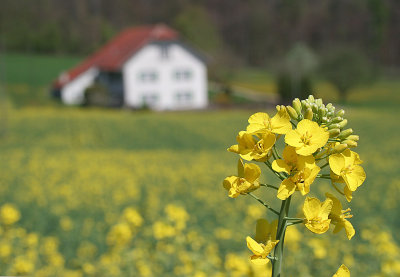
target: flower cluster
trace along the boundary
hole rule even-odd
[[[302,224],[313,233],[320,234],[327,232],[334,224],[333,234],[343,229],[350,240],[355,234],[355,230],[349,220],[352,216],[349,209],[342,210],[342,205],[339,199],[334,195],[333,191],[343,196],[349,203],[352,199],[353,194],[364,181],[366,177],[364,170],[360,165],[362,161],[357,153],[351,150],[358,145],[359,136],[353,134],[353,129],[344,129],[348,121],[344,117],[344,110],[335,111],[335,107],[330,103],[325,106],[321,100],[310,96],[305,100],[294,99],[292,106],[277,106],[277,112],[273,117],[261,112],[251,115],[248,120],[248,125],[245,131],[240,131],[236,138],[237,144],[230,146],[227,151],[239,154],[238,175],[227,177],[223,182],[223,186],[229,193],[229,197],[235,198],[241,195],[250,195],[279,217],[275,229],[260,237],[259,232],[261,224],[269,226],[267,222],[259,221],[257,225],[257,232],[255,240],[250,237],[246,238],[248,247],[254,254],[251,258],[252,262],[258,264],[272,262],[272,275],[278,277],[282,262],[283,242],[287,226],[298,224]],[[261,187],[276,189],[276,197],[282,201],[280,212],[274,209],[252,193]],[[326,199],[322,202],[317,198],[309,196],[312,186],[318,178],[331,180],[332,192],[326,192]],[[296,194],[297,190],[301,196],[305,196],[303,207],[304,218],[289,218],[289,209],[291,197]],[[260,182],[261,169],[256,163],[244,163],[243,161],[264,163],[280,180],[279,186]],[[335,276],[345,276],[346,269],[343,265]]]

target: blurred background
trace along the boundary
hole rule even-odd
[[[400,224],[399,219],[400,171],[400,131],[398,122],[400,98],[400,2],[393,0],[324,0],[320,1],[268,0],[237,1],[233,0],[172,0],[168,1],[114,0],[17,0],[1,2],[0,18],[0,275],[77,276],[268,276],[270,268],[251,266],[244,237],[255,234],[255,221],[260,217],[275,218],[247,195],[231,200],[221,185],[224,177],[236,174],[237,157],[225,150],[235,142],[237,132],[246,128],[248,116],[262,110],[273,116],[275,104],[289,104],[294,97],[303,99],[311,94],[344,109],[351,128],[361,137],[356,150],[364,161],[367,179],[354,195],[352,203],[343,202],[344,208],[351,207],[356,236],[349,242],[344,233],[316,235],[301,227],[291,227],[286,240],[285,276],[332,276],[343,262],[347,265],[354,276],[400,276]],[[181,39],[205,57],[208,74],[208,106],[200,110],[156,112],[144,107],[140,109],[112,108],[102,105],[66,106],[51,94],[55,82],[61,73],[77,65],[126,28],[164,23],[179,33]],[[311,192],[321,198],[330,184],[318,180]],[[276,206],[275,194],[265,189],[256,193]],[[265,172],[262,179],[277,184],[279,180]],[[299,212],[300,196],[292,207],[293,216]]]

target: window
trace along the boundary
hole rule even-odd
[[[175,79],[180,81],[187,80],[188,80],[192,78],[192,72],[190,70],[186,69],[182,70],[176,70],[174,73],[174,77]]]
[[[143,94],[142,95],[142,105],[145,106],[153,106],[157,104],[159,99],[159,95],[155,93],[145,93]]]
[[[164,60],[169,58],[169,50],[168,46],[164,45],[162,45],[161,48],[161,59],[165,59]]]
[[[177,92],[175,95],[175,100],[178,105],[187,105],[192,103],[193,94],[191,92],[187,91],[182,91],[184,92]]]
[[[145,82],[154,82],[158,80],[158,73],[154,71],[144,71],[140,73],[138,77],[140,81]]]

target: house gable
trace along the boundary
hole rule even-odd
[[[206,68],[203,60],[200,55],[195,55],[179,42],[175,41],[156,43],[150,43],[137,52],[124,64],[123,68],[125,99],[125,104],[130,107],[138,108],[145,105],[155,109],[186,109],[203,108],[207,105]]]

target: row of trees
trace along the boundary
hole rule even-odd
[[[247,1],[235,0],[170,0],[166,1],[156,0],[34,0],[3,1],[0,11],[0,47],[9,51],[29,51],[33,52],[87,54],[94,50],[123,28],[134,25],[164,22],[180,30],[184,37],[208,53],[218,56],[226,56],[228,52],[238,60],[251,65],[266,65],[275,57],[282,57],[292,46],[295,42],[302,41],[319,53],[334,43],[349,44],[363,52],[376,64],[395,65],[400,64],[400,39],[400,1],[394,0],[306,0],[302,1],[288,0],[251,0]]]

